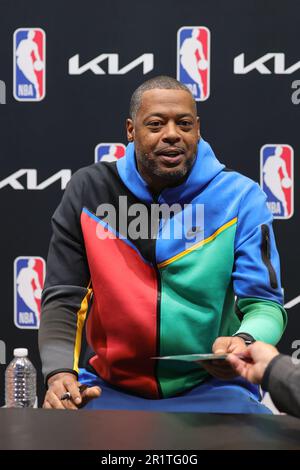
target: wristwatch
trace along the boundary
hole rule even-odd
[[[236,337],[235,336],[242,338],[245,342],[246,345],[248,346],[252,344],[256,341],[250,334],[241,332],[242,333],[238,333],[232,336]]]

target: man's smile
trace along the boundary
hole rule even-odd
[[[183,153],[172,156],[172,155],[163,154],[159,155],[159,159],[164,163],[175,166],[176,165],[182,161],[184,155],[182,154]]]
[[[185,152],[182,148],[176,147],[165,147],[165,148],[157,150],[155,153],[163,163],[167,163],[169,165],[174,166],[181,162],[184,156]]]

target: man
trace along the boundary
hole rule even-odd
[[[272,217],[265,204],[265,196],[255,182],[235,172],[227,170],[216,158],[211,148],[201,137],[195,102],[189,90],[173,78],[161,76],[145,82],[133,93],[127,125],[128,144],[125,157],[115,162],[102,162],[80,170],[74,175],[53,218],[53,235],[49,249],[47,273],[42,302],[42,317],[39,339],[43,370],[48,387],[44,408],[74,408],[92,398],[98,398],[87,405],[96,407],[196,411],[268,412],[258,401],[257,390],[246,381],[234,378],[236,374],[228,363],[218,361],[202,367],[195,363],[152,359],[159,356],[194,353],[231,352],[242,354],[255,338],[275,344],[280,338],[286,322],[279,277],[279,261],[271,225]],[[79,381],[90,386],[80,397],[77,381],[82,330],[90,306],[86,329],[88,343],[92,351],[86,370],[80,370]],[[164,217],[152,210],[154,205],[165,208],[176,206],[174,213]],[[61,400],[62,394],[70,392],[72,400]],[[234,293],[237,297],[236,312],[234,306]]]
[[[243,358],[230,354],[227,358],[238,374],[255,384],[262,384],[263,389],[269,391],[272,399],[279,411],[285,412],[295,416],[300,417],[300,366],[293,364],[291,357],[280,354],[276,348],[270,345],[257,341],[248,348]]]

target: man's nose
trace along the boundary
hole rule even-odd
[[[162,140],[165,142],[172,142],[172,143],[180,141],[181,138],[177,128],[176,124],[172,122],[169,122],[165,127],[164,132],[165,130]]]

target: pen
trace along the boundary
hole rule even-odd
[[[70,392],[66,392],[61,396],[60,400],[69,400],[71,399],[71,395]],[[80,395],[81,394],[88,388],[87,385],[80,385],[79,388]]]
[[[71,395],[70,392],[67,392],[63,394],[60,399],[61,401],[66,400],[67,400],[71,399]]]

